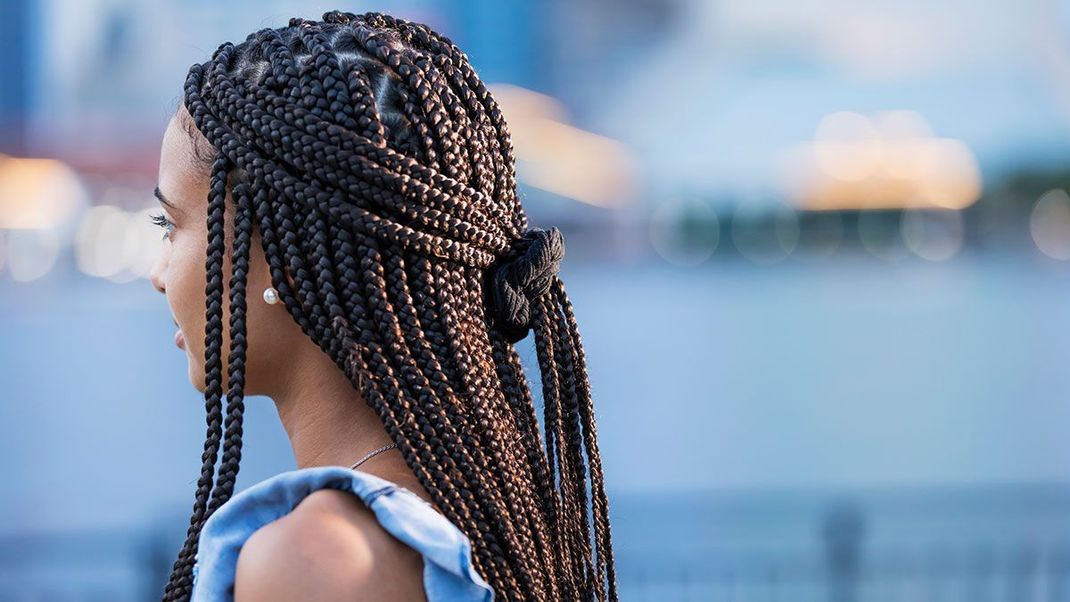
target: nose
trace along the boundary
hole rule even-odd
[[[164,258],[165,252],[161,249],[150,271],[149,279],[155,289],[156,290],[161,293],[165,293],[165,286],[163,278],[164,268]]]

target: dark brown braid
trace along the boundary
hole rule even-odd
[[[207,435],[190,527],[164,594],[164,601],[189,599],[200,531],[206,521],[233,493],[241,459],[246,328],[245,290],[252,233],[258,230],[273,282],[288,313],[363,394],[438,509],[471,539],[474,564],[502,600],[617,600],[610,524],[586,363],[572,306],[557,272],[565,250],[560,230],[530,229],[518,195],[510,133],[498,106],[461,51],[447,38],[422,25],[382,14],[328,12],[320,23],[293,18],[287,27],[257,31],[240,44],[223,43],[208,62],[190,67],[183,100],[195,127],[211,145],[199,153],[210,165],[205,347]],[[228,187],[234,202],[226,415],[223,421],[222,349],[224,214]],[[514,344],[534,332],[544,410],[541,432],[532,395]]]

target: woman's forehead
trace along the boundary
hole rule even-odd
[[[158,187],[165,198],[181,209],[183,205],[206,197],[201,192],[207,190],[209,173],[194,154],[193,141],[186,128],[183,117],[177,111],[170,121],[164,134],[161,149]]]

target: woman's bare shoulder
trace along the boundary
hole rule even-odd
[[[260,528],[247,539],[239,554],[235,579],[235,602],[278,602],[300,600],[345,601],[376,600],[388,602],[427,601],[423,586],[423,559],[419,552],[395,538],[380,525],[373,512],[353,493],[330,489],[322,489],[309,494],[292,512]]]

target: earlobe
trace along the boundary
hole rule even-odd
[[[278,290],[272,286],[267,286],[263,292],[263,298],[265,302],[271,305],[275,305],[279,302],[280,298]],[[288,286],[293,290],[294,286],[293,280],[288,271],[284,270]]]
[[[276,303],[280,299],[278,291],[274,286],[271,270],[266,259],[258,234],[254,234],[250,259],[249,277],[248,286],[250,292],[264,293],[264,301],[270,304]],[[294,280],[288,268],[284,267],[283,271],[288,286],[293,290],[294,286]],[[269,300],[269,296],[273,296],[275,301]],[[274,292],[269,294],[269,290]]]

